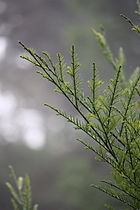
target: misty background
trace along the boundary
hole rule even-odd
[[[12,210],[10,202],[9,193],[4,183],[10,180],[8,165],[12,165],[18,175],[30,174],[31,179],[33,198],[34,202],[39,204],[39,210],[105,210],[104,203],[113,204],[118,209],[123,208],[119,203],[93,188],[89,187],[92,183],[97,184],[102,179],[108,178],[112,175],[109,167],[105,164],[97,162],[94,154],[85,150],[75,139],[79,137],[83,139],[88,139],[83,133],[75,131],[63,118],[56,116],[54,112],[43,106],[44,103],[48,103],[72,113],[76,114],[66,100],[53,92],[53,86],[35,73],[35,67],[26,61],[22,60],[19,56],[27,53],[18,45],[18,40],[22,41],[27,46],[35,49],[39,52],[44,51],[48,51],[55,60],[58,52],[64,55],[66,62],[70,64],[69,50],[72,44],[76,45],[76,49],[81,65],[81,75],[86,87],[86,82],[90,77],[93,62],[95,62],[101,78],[107,82],[114,74],[112,67],[106,61],[96,40],[91,31],[91,27],[99,31],[102,24],[105,29],[107,39],[113,52],[116,56],[120,46],[124,48],[127,62],[125,74],[128,79],[132,72],[139,64],[140,48],[138,48],[139,43],[138,36],[135,32],[130,31],[130,25],[119,15],[122,13],[127,15],[137,24],[137,19],[133,12],[137,8],[134,0],[66,0],[4,0],[0,1],[0,167],[1,171],[0,176],[0,210]]]

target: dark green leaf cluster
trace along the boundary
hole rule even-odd
[[[132,209],[140,209],[140,128],[140,80],[139,67],[136,68],[129,81],[126,81],[123,71],[125,64],[125,56],[122,48],[119,49],[118,58],[114,58],[106,39],[102,33],[92,30],[100,45],[106,58],[112,66],[115,71],[115,75],[104,88],[102,92],[100,87],[104,82],[100,80],[97,72],[95,63],[93,63],[91,70],[91,79],[88,81],[89,93],[86,97],[81,85],[82,81],[80,79],[79,69],[80,65],[76,55],[74,46],[71,47],[70,55],[71,59],[71,65],[68,66],[65,62],[63,57],[61,54],[57,54],[57,58],[58,62],[55,64],[50,56],[47,52],[42,52],[41,56],[33,50],[26,47],[23,43],[19,42],[22,47],[29,53],[30,57],[24,56],[20,56],[24,59],[32,63],[40,69],[37,73],[38,73],[49,81],[55,85],[55,91],[63,95],[70,103],[80,116],[79,118],[71,115],[48,104],[44,105],[54,110],[59,115],[64,117],[67,121],[72,123],[76,129],[79,129],[86,133],[93,141],[89,144],[88,142],[78,139],[86,148],[96,153],[99,160],[107,162],[112,167],[112,181],[101,181],[106,185],[100,186],[93,185],[97,188],[120,201],[126,204]],[[137,13],[139,14],[140,3],[137,0],[138,9]],[[139,29],[131,22],[138,33]]]
[[[17,177],[13,168],[10,165],[11,175],[12,179],[13,177],[14,185],[8,182],[6,184],[9,190],[11,195],[11,199],[12,205],[14,210],[37,210],[38,208],[38,204],[32,205],[32,197],[31,192],[30,179],[28,175],[27,175],[24,177]]]

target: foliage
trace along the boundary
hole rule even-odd
[[[101,86],[105,83],[99,79],[99,78],[95,63],[92,66],[92,78],[88,82],[89,92],[87,96],[85,94],[81,86],[84,83],[81,81],[79,72],[80,66],[75,52],[75,48],[73,45],[70,50],[71,64],[68,66],[61,54],[57,54],[57,64],[54,63],[53,60],[47,52],[43,52],[41,56],[32,49],[26,47],[23,43],[19,42],[22,47],[29,53],[31,57],[25,56],[21,56],[22,58],[27,60],[42,70],[36,72],[55,85],[55,91],[64,96],[72,105],[79,115],[79,118],[65,112],[48,104],[44,105],[55,111],[57,115],[63,116],[69,122],[74,125],[75,129],[79,129],[86,133],[91,139],[91,144],[81,139],[77,140],[84,145],[85,148],[94,152],[98,155],[98,160],[107,162],[112,169],[112,180],[106,180],[101,182],[105,185],[100,186],[92,185],[96,188],[106,193],[127,205],[131,209],[140,209],[140,148],[139,144],[140,138],[140,103],[139,99],[140,95],[140,88],[139,90],[140,80],[139,67],[136,68],[128,81],[127,82],[124,73],[125,56],[122,48],[119,49],[118,56],[117,58],[114,57],[103,33],[97,32],[94,28],[92,31],[100,45],[106,58],[113,67],[115,74],[114,78],[110,80],[108,84],[104,86],[104,90],[102,93]],[[139,27],[132,23],[130,19],[123,15],[123,16],[131,25],[133,30],[139,33],[140,31]],[[137,14],[140,15],[140,4],[137,0],[138,9]]]
[[[140,33],[140,27],[132,22],[131,19],[130,19],[126,16],[122,14],[120,15],[127,21],[128,21],[131,26],[131,30],[135,31],[139,33]],[[138,14],[136,15],[140,16],[140,1],[138,0],[136,1],[137,5],[137,11],[136,9],[135,14]]]
[[[15,186],[8,182],[6,184],[10,192],[11,196],[11,200],[13,208],[13,210],[36,210],[38,209],[38,205],[37,204],[33,205],[32,204],[31,188],[30,183],[30,179],[28,175],[27,175],[24,177],[17,177],[13,168],[11,166],[9,167],[11,171],[11,176],[13,179]]]

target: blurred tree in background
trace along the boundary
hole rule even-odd
[[[38,0],[22,1],[15,0],[11,1],[5,0],[0,2],[0,132],[0,160],[1,172],[0,181],[1,185],[0,192],[0,210],[4,209],[11,210],[10,200],[7,200],[8,195],[8,191],[3,183],[8,180],[8,165],[13,165],[18,174],[24,174],[27,172],[30,176],[32,181],[33,197],[35,201],[39,203],[40,209],[63,210],[90,210],[95,204],[95,209],[104,209],[103,204],[108,202],[109,198],[93,189],[88,186],[92,183],[96,183],[97,178],[108,177],[110,173],[106,165],[98,166],[92,154],[87,154],[78,143],[72,142],[76,134],[66,124],[64,120],[59,120],[49,111],[42,107],[45,98],[52,101],[65,109],[68,104],[60,97],[56,97],[51,91],[52,87],[47,85],[45,81],[37,78],[31,70],[31,66],[21,62],[19,56],[21,53],[16,41],[21,40],[29,46],[33,46],[41,50],[48,50],[54,56],[58,51],[68,56],[67,48],[73,43],[77,46],[77,50],[80,58],[83,62],[82,71],[83,80],[87,80],[89,74],[88,70],[91,62],[91,58],[96,60],[97,65],[101,75],[105,79],[110,78],[111,70],[98,49],[96,42],[90,32],[90,27],[98,28],[102,23],[105,28],[109,42],[115,54],[119,46],[124,47],[128,62],[128,76],[136,65],[137,67],[140,51],[136,47],[138,44],[138,38],[136,34],[127,30],[126,22],[120,17],[120,13],[128,14],[130,18],[135,7],[135,1],[131,0],[105,1],[79,0],[75,1],[61,0]],[[121,208],[115,200],[114,203],[119,210]],[[129,48],[133,56],[129,54]],[[70,105],[67,109],[71,109]],[[78,133],[79,137],[82,134]]]

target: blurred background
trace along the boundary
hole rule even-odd
[[[95,38],[91,32],[92,27],[98,30],[102,24],[105,29],[107,38],[113,52],[116,56],[120,46],[123,46],[127,58],[126,73],[127,79],[131,73],[139,64],[140,48],[138,48],[139,42],[137,34],[129,30],[129,24],[119,16],[122,12],[131,18],[137,24],[137,20],[133,12],[136,8],[135,0],[69,0],[11,0],[0,0],[0,166],[1,170],[0,175],[0,210],[11,210],[9,193],[5,186],[5,182],[10,180],[8,165],[12,165],[18,175],[30,174],[31,179],[34,202],[39,203],[39,210],[105,210],[104,204],[107,203],[114,205],[119,210],[124,208],[119,203],[100,192],[89,186],[93,183],[98,184],[101,179],[109,178],[111,174],[109,167],[105,164],[97,162],[94,154],[85,150],[75,139],[81,136],[85,140],[88,138],[83,133],[77,132],[63,119],[56,116],[54,112],[43,106],[45,102],[63,108],[69,112],[74,113],[72,108],[64,98],[56,95],[53,91],[53,86],[39,76],[35,72],[35,68],[27,62],[18,57],[25,53],[18,44],[18,40],[39,51],[46,50],[50,53],[55,60],[56,53],[60,52],[64,55],[67,63],[70,63],[69,51],[70,45],[75,44],[80,63],[82,64],[81,71],[82,79],[86,82],[90,76],[92,62],[96,62],[102,80],[108,81],[114,73],[112,67],[107,63]]]

